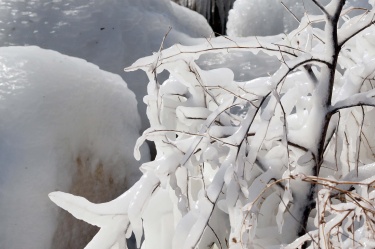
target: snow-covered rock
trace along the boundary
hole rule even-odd
[[[26,1],[20,0],[1,0],[0,5],[0,46],[19,45],[36,45],[43,48],[52,49],[71,56],[82,58],[97,65],[102,69],[122,76],[125,81],[129,83],[129,88],[135,92],[140,108],[141,116],[144,128],[148,127],[148,123],[145,113],[145,106],[141,100],[146,93],[147,78],[140,72],[126,74],[122,69],[140,58],[159,50],[164,35],[172,28],[164,44],[164,48],[179,42],[186,45],[198,42],[191,37],[209,37],[212,31],[204,17],[195,12],[174,3],[169,0],[111,0],[107,1],[97,0],[56,0],[52,1],[30,0]]]
[[[0,47],[0,54],[0,211],[0,248],[27,248],[31,249],[64,248],[83,248],[95,231],[88,232],[87,227],[60,211],[48,198],[48,192],[59,190],[82,195],[94,202],[102,202],[112,199],[132,185],[140,173],[138,169],[140,162],[134,161],[133,148],[141,126],[140,118],[136,110],[137,103],[135,97],[120,76],[100,70],[97,66],[83,60],[63,55],[56,52],[33,47]],[[148,159],[148,151],[143,149],[143,158]]]

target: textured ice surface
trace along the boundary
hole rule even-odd
[[[129,88],[134,91],[141,106],[141,116],[144,129],[148,123],[145,113],[145,106],[141,101],[146,92],[146,85],[148,81],[145,75],[139,72],[125,74],[122,69],[129,65],[137,59],[159,50],[163,37],[171,26],[172,30],[165,41],[164,48],[176,43],[191,44],[197,42],[190,37],[209,37],[212,31],[204,17],[195,12],[167,0],[112,0],[108,1],[96,0],[89,1],[85,0],[56,0],[52,1],[30,0],[26,1],[18,0],[1,0],[0,5],[0,46],[17,45],[37,45],[43,48],[53,49],[62,53],[84,59],[97,65],[104,70],[121,75],[129,84]]]
[[[140,118],[136,111],[136,99],[120,76],[100,70],[97,66],[83,60],[63,55],[56,52],[35,47],[1,47],[0,52],[0,181],[0,218],[1,222],[0,237],[0,248],[28,248],[33,249],[60,247],[50,245],[54,234],[61,225],[57,221],[57,208],[46,196],[52,191],[59,190],[83,195],[94,201],[104,201],[114,198],[115,192],[120,193],[137,179],[139,163],[133,158],[133,148],[140,131]],[[73,239],[78,234],[71,225]],[[148,152],[143,150],[143,158],[148,158]],[[54,241],[59,241],[55,234]]]

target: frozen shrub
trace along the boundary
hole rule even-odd
[[[315,0],[310,0],[321,13],[317,15],[306,14],[301,18],[299,27],[290,33],[267,37],[250,37],[244,38],[222,37],[210,39],[204,44],[189,47],[177,45],[137,61],[128,70],[144,69],[149,78],[148,94],[144,100],[148,104],[147,114],[151,124],[138,141],[134,156],[139,157],[138,148],[145,139],[155,142],[157,150],[156,160],[142,165],[143,176],[130,190],[111,202],[100,204],[93,204],[82,198],[59,192],[50,193],[50,199],[77,217],[102,228],[86,248],[125,248],[125,237],[133,231],[140,247],[143,230],[145,238],[142,248],[302,248],[375,248],[374,204],[374,126],[372,121],[374,114],[375,52],[374,1],[369,1],[372,9],[345,7],[345,0],[332,0],[325,7]],[[235,82],[232,70],[221,68],[204,71],[195,63],[201,54],[209,53],[229,53],[233,51],[250,51],[256,55],[260,52],[276,57],[280,63],[280,68],[269,76],[245,82]],[[170,73],[169,79],[159,83],[157,75],[166,69]],[[353,11],[359,13],[349,18]]]

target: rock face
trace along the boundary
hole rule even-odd
[[[100,70],[98,67],[83,60],[63,55],[56,52],[35,47],[0,47],[0,54],[0,157],[0,218],[1,222],[0,237],[0,248],[28,248],[32,249],[57,248],[83,248],[96,232],[96,228],[79,221],[57,207],[48,198],[48,193],[59,190],[83,196],[94,202],[102,202],[110,200],[123,192],[137,180],[140,173],[138,169],[140,162],[134,161],[133,148],[140,131],[141,123],[136,107],[137,103],[134,95],[120,76]],[[146,161],[149,156],[147,150],[143,150],[143,157]]]
[[[228,14],[230,9],[232,9],[235,0],[204,0],[200,1],[192,0],[171,0],[183,6],[193,10],[199,13],[205,17],[209,23],[213,30],[217,35],[221,34],[224,35],[226,31],[226,26],[228,19]]]
[[[122,193],[127,186],[126,178],[119,182],[115,182],[112,174],[105,169],[109,165],[104,165],[100,162],[97,162],[95,166],[91,160],[94,157],[85,158],[77,157],[73,164],[76,168],[68,192],[76,195],[83,196],[89,200],[96,203],[106,202],[112,200]],[[53,236],[52,244],[51,248],[57,249],[78,248],[84,248],[87,244],[98,231],[99,229],[73,217],[73,216],[64,210],[60,210],[58,215],[56,231]],[[94,165],[94,170],[91,169]]]

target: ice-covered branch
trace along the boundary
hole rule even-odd
[[[363,31],[373,25],[374,25],[375,21],[375,12],[373,11],[366,11],[363,15],[352,18],[349,22],[345,23],[341,29],[339,29],[338,36],[338,44],[340,47],[344,46],[347,41],[354,37],[359,33]]]
[[[363,179],[364,172],[372,172],[374,137],[372,120],[375,116],[374,108],[348,108],[359,106],[375,106],[373,90],[374,54],[373,34],[360,35],[363,30],[374,32],[369,12],[361,17],[343,18],[345,0],[332,0],[327,6],[313,0],[311,4],[324,13],[320,16],[306,15],[302,18],[299,27],[287,35],[242,38],[222,37],[201,40],[201,44],[193,46],[176,45],[136,61],[127,71],[143,69],[149,78],[148,96],[144,97],[151,126],[138,141],[135,153],[145,140],[154,141],[157,151],[156,160],[140,167],[144,175],[134,190],[130,190],[129,208],[122,209],[121,214],[129,219],[129,229],[135,233],[139,243],[144,225],[146,249],[163,228],[171,233],[163,239],[163,248],[267,248],[294,247],[327,248],[350,248],[374,243],[375,193],[372,188],[373,179]],[[196,62],[201,55],[211,56],[214,52],[229,55],[233,53],[251,52],[255,63],[267,56],[276,57],[280,66],[268,76],[237,83],[233,70],[226,68],[205,68]],[[170,218],[166,225],[158,219],[160,212],[153,211],[150,202],[164,192],[168,204],[156,205],[162,214]],[[168,79],[160,80],[158,76],[163,70],[169,73]],[[349,182],[355,185],[353,191],[347,188]]]
[[[290,56],[295,57],[297,52],[299,52],[298,48],[289,48],[285,42],[285,35],[277,35],[279,36],[267,37],[232,38],[223,37],[207,40],[202,39],[202,43],[200,45],[192,46],[184,46],[177,44],[168,49],[162,51],[161,55],[158,53],[151,56],[140,59],[124,70],[127,71],[132,71],[140,69],[159,65],[163,63],[169,63],[184,57],[197,60],[200,55],[211,52],[214,53],[225,53],[237,51],[249,51],[257,54],[260,50],[270,55],[280,57],[280,52]],[[156,60],[157,56],[160,59]]]
[[[359,93],[352,96],[347,99],[338,102],[331,107],[329,111],[332,115],[342,109],[350,108],[358,106],[370,106],[375,107],[375,100],[373,95],[368,93]]]

